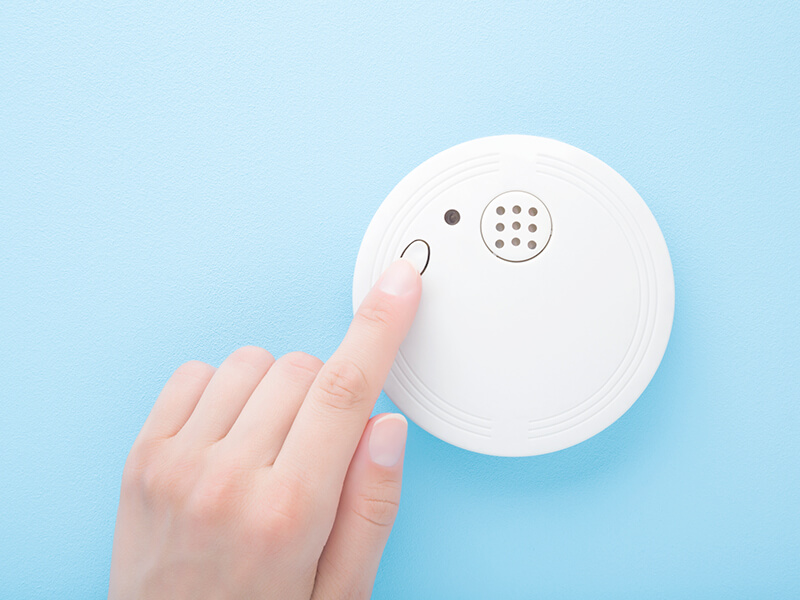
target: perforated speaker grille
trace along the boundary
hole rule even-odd
[[[494,198],[484,209],[481,220],[481,235],[487,248],[500,259],[512,262],[524,262],[537,256],[546,248],[552,233],[552,220],[548,209],[538,197],[524,191],[508,191]]]

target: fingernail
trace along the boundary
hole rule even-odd
[[[419,276],[414,267],[410,262],[404,259],[399,259],[394,262],[388,267],[379,280],[376,286],[381,291],[394,296],[401,296],[413,290],[417,284],[417,280]]]
[[[384,467],[393,467],[400,459],[404,450],[407,434],[407,421],[401,414],[388,414],[381,417],[373,423],[368,445],[370,457],[373,462]]]

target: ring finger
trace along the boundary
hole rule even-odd
[[[280,357],[274,364],[252,394],[224,441],[224,444],[236,447],[236,451],[244,455],[247,460],[265,466],[272,465],[311,386],[323,364],[320,359],[301,352],[293,352]]]

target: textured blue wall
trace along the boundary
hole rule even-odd
[[[420,3],[272,6],[187,3],[152,8],[135,3],[6,2],[0,8],[0,202],[0,598],[101,598],[105,594],[119,479],[126,453],[170,370],[190,357],[217,364],[235,347],[254,342],[278,354],[298,348],[327,358],[349,322],[351,277],[358,244],[375,209],[399,179],[433,153],[471,138],[501,133],[528,133],[558,138],[597,155],[623,174],[645,198],[663,229],[674,262],[677,302],[673,335],[662,366],[645,394],[620,421],[588,442],[550,456],[501,460],[455,449],[411,427],[402,510],[376,583],[375,598],[705,598],[800,596],[800,516],[800,345],[800,151],[800,12],[797,3],[606,2],[602,3]]]

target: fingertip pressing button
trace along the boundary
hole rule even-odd
[[[430,256],[430,246],[423,240],[418,239],[413,241],[405,248],[401,254],[401,258],[408,260],[414,267],[421,276],[427,268]]]

